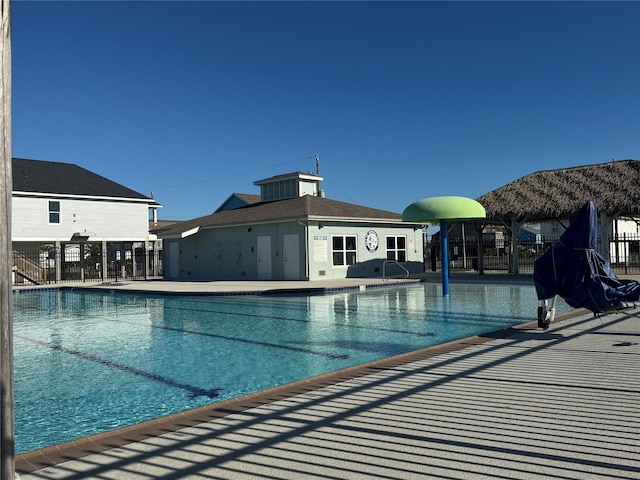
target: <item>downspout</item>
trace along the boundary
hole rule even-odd
[[[297,222],[300,225],[304,227],[305,247],[305,277],[308,282],[309,280],[309,242],[308,225],[299,219]]]

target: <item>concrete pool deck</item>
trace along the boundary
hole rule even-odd
[[[14,291],[28,291],[40,289],[63,288],[76,288],[170,294],[219,295],[240,295],[290,293],[328,293],[358,289],[381,288],[392,286],[416,284],[420,282],[441,283],[442,278],[438,271],[411,275],[409,278],[392,278],[384,280],[380,278],[354,278],[308,281],[214,281],[175,281],[158,279],[150,280],[123,280],[116,282],[67,282],[59,284],[36,286],[22,286],[14,287]],[[450,274],[450,283],[475,283],[533,285],[533,277],[530,273],[516,276],[511,274],[495,273],[483,275],[467,272]]]
[[[336,479],[407,478],[578,478],[583,479],[640,478],[640,309],[598,316],[580,310],[557,318],[548,331],[537,330],[535,322],[481,337],[473,337],[344,370],[107,433],[20,455],[15,460],[21,480],[42,479],[271,479],[330,478]],[[532,283],[530,278],[473,275],[451,282]],[[361,288],[356,282],[321,285],[327,289]],[[269,283],[263,290],[278,291],[282,285]],[[440,281],[435,273],[422,280]],[[295,290],[300,286],[280,281]],[[173,282],[158,282],[169,288]],[[121,285],[99,287],[120,289]]]

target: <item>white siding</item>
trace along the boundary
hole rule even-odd
[[[540,224],[541,235],[548,237],[559,237],[564,233],[565,228],[557,222],[546,222]],[[627,234],[636,235],[640,234],[640,228],[635,220],[617,220],[617,231],[619,235]],[[612,221],[611,220],[604,226],[599,222],[599,227],[600,235],[604,229],[605,235],[611,235],[613,231]],[[571,220],[563,220],[561,224],[568,226],[571,222]]]
[[[640,226],[635,221],[629,220],[618,220],[616,229],[619,236],[621,236],[624,234],[634,236],[640,235]]]
[[[299,185],[299,196],[310,195],[314,195],[314,196],[318,194],[318,183],[316,182],[305,182],[301,181]]]
[[[138,240],[142,241],[148,236],[148,205],[144,203],[115,202],[102,200],[95,200],[19,197],[13,196],[12,201],[12,240],[17,241],[52,241],[56,240],[69,241],[74,233],[83,233],[88,232],[91,240],[124,241]],[[50,200],[60,201],[60,224],[49,224],[49,212],[48,208]]]

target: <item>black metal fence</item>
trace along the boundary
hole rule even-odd
[[[607,240],[609,253],[608,259],[614,272],[618,275],[633,274],[640,274],[640,235],[629,234],[613,235]],[[511,240],[507,239],[494,239],[490,241],[482,241],[482,254],[483,270],[490,271],[513,272],[514,265]],[[450,269],[460,271],[478,271],[478,245],[476,240],[463,242],[460,238],[448,238],[449,250]],[[559,237],[546,237],[539,241],[529,240],[518,240],[518,273],[533,273],[534,263],[547,249],[557,241]],[[425,270],[441,270],[440,255],[440,247],[436,236],[436,242],[426,245],[425,252]],[[606,251],[607,243],[603,246],[602,239],[598,238],[598,250],[601,254]]]
[[[125,242],[123,243],[107,243],[105,252],[102,243],[64,244],[59,247],[51,245],[43,245],[33,250],[13,250],[12,255],[13,285],[38,285],[58,283],[81,282],[116,281],[127,279],[138,280],[162,275],[162,250],[155,252],[145,250],[145,244],[141,242]]]
[[[123,243],[108,243],[103,253],[102,243],[64,244],[57,248],[51,245],[42,245],[37,250],[13,250],[13,285],[49,284],[71,282],[88,282],[129,280],[139,280],[162,275],[162,249],[146,252],[144,243],[127,242]],[[612,236],[608,240],[609,261],[616,275],[640,274],[640,235],[624,234]],[[507,239],[493,239],[482,243],[482,262],[484,271],[514,272],[514,265],[511,241]],[[456,238],[448,238],[450,267],[451,271],[478,271],[478,245],[476,240],[466,241]],[[557,241],[558,237],[548,237],[538,241],[518,241],[518,273],[533,273],[534,262],[546,249]],[[439,238],[435,237],[435,242],[425,245],[425,270],[441,270]],[[602,254],[606,249],[599,238],[599,250]]]

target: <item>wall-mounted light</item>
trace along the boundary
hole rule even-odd
[[[323,224],[319,224],[318,227],[320,229],[321,229],[325,226]]]
[[[253,231],[252,230],[252,228],[250,225],[247,230],[249,232]]]

